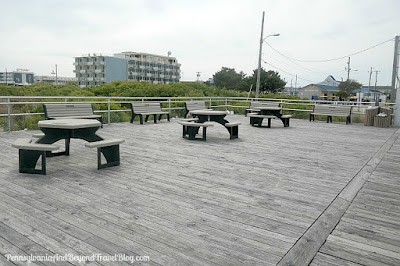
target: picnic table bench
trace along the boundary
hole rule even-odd
[[[313,110],[310,114],[309,120],[311,121],[315,121],[315,116],[318,115],[327,116],[327,123],[332,122],[332,118],[333,116],[340,117],[345,117],[346,119],[346,124],[352,123],[351,122],[351,116],[352,106],[339,106],[333,105],[315,104]]]
[[[103,125],[103,119],[101,115],[95,115],[93,109],[92,104],[88,103],[75,103],[67,104],[61,103],[63,104],[43,104],[44,111],[46,120],[57,119],[98,119],[101,123],[101,128]]]
[[[105,139],[107,140],[102,140],[93,142],[85,143],[86,148],[97,148],[97,157],[98,169],[106,168],[107,167],[116,166],[120,165],[120,159],[119,144],[123,143],[126,141],[123,139]],[[106,160],[106,163],[102,163],[101,158],[101,154],[103,154]]]
[[[191,114],[191,111],[204,110],[211,110],[213,109],[208,109],[206,105],[205,101],[189,101],[184,103],[185,105],[185,117],[189,117],[187,116]]]
[[[147,122],[149,117],[152,115],[154,120],[154,123],[157,123],[157,117],[158,115],[158,120],[161,120],[162,115],[166,115],[167,116],[167,120],[170,121],[170,116],[169,112],[163,111],[162,111],[160,103],[152,102],[132,102],[131,105],[132,116],[130,122],[133,123],[135,116],[139,116],[140,120],[140,124],[143,124],[143,116],[145,116],[145,122]]]
[[[207,127],[212,127],[213,125],[212,123],[206,122],[202,123],[198,123],[194,121],[179,121],[178,123],[182,125],[183,125],[183,135],[182,133],[183,138],[187,138],[191,140],[199,139],[205,141],[206,139],[206,131]],[[202,138],[196,138],[196,134],[198,133],[199,128],[202,128]]]
[[[19,172],[22,173],[41,174],[46,175],[46,153],[57,150],[60,148],[58,145],[50,144],[43,144],[34,142],[29,138],[18,138],[12,145],[12,147],[19,149]],[[40,157],[42,157],[41,162],[41,169],[36,169],[36,164]]]

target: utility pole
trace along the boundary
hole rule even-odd
[[[400,37],[399,35],[395,37],[394,57],[393,61],[392,80],[392,84],[390,101],[391,103],[395,103],[396,101],[396,80],[398,76],[399,62],[399,52],[400,54],[399,47]]]
[[[375,83],[374,96],[375,102],[375,106],[379,106],[379,98],[378,100],[376,89],[377,91],[377,83],[378,73],[381,72],[377,70],[375,71],[374,71],[376,75]]]
[[[370,90],[371,80],[372,72],[372,68],[371,66],[369,74],[369,78],[368,93],[368,97],[370,97]]]
[[[347,80],[349,80],[350,70],[351,70],[350,65],[350,57],[348,57],[348,59],[347,66],[348,64],[347,71]]]
[[[261,32],[260,41],[259,54],[258,65],[257,78],[256,83],[256,87],[255,98],[258,99],[260,90],[260,84],[261,66],[262,46],[263,44],[263,35],[264,21],[265,11],[263,11],[262,20]]]

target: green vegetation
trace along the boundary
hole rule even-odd
[[[93,101],[100,102],[104,100],[96,98],[99,97],[203,97],[239,97],[248,98],[248,93],[243,91],[229,90],[224,87],[220,88],[199,83],[191,82],[186,82],[164,85],[158,85],[141,82],[127,82],[118,81],[108,84],[85,88],[81,88],[74,83],[56,86],[51,84],[43,83],[19,87],[0,85],[0,96],[24,96],[23,101],[41,102],[48,101],[57,101],[64,102],[64,99],[29,99],[29,96],[47,96],[62,97],[66,96],[89,97],[93,97]],[[44,115],[38,115],[33,113],[43,113],[43,109],[42,104],[27,104],[23,105],[13,104],[11,114],[26,113],[32,113],[32,115],[12,116],[11,119],[12,130],[18,130],[26,128],[31,129],[37,129],[37,121],[42,120]],[[122,103],[112,103],[110,107],[113,110],[127,110],[127,112],[111,112],[111,122],[128,122],[130,119],[130,105],[121,100]],[[239,100],[235,102],[228,102],[229,105],[236,106],[231,108],[235,113],[244,114],[244,110],[243,106],[249,106],[248,102]],[[299,99],[290,95],[286,97],[280,94],[261,94],[260,98],[280,99],[284,98],[293,99]],[[105,111],[109,109],[105,99],[103,103],[97,103],[93,104],[95,110],[100,111]],[[6,117],[0,117],[0,128],[7,130],[8,122]],[[177,116],[183,116],[184,112],[182,109],[171,110],[172,117]],[[171,102],[171,108],[182,108],[184,103],[177,103]],[[225,105],[225,100],[221,101],[217,101],[213,99],[212,105]],[[0,114],[7,114],[7,107],[3,105],[0,108]],[[104,121],[108,121],[107,112],[102,112]],[[163,108],[168,108],[170,103],[163,103]],[[84,99],[74,99],[68,101],[80,101]],[[298,108],[306,109],[302,104]],[[291,106],[290,108],[296,109],[298,107]],[[20,100],[16,99],[12,102],[17,102]],[[251,93],[250,98],[255,96]]]
[[[222,67],[222,69],[213,75],[214,84],[219,88],[226,88],[231,90],[242,91],[249,91],[251,86],[255,91],[256,86],[257,74],[257,70],[254,70],[251,76],[246,76],[242,71],[238,73],[233,68]],[[285,81],[281,79],[279,73],[274,71],[266,71],[263,69],[261,69],[260,76],[260,93],[265,94],[273,93],[277,93],[283,90],[286,83]]]
[[[354,90],[359,89],[362,87],[362,84],[354,80],[349,79],[344,82],[341,82],[339,85],[340,91],[336,93],[336,96],[341,98],[346,99],[350,97],[352,95],[354,95]]]

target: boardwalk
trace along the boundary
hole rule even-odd
[[[139,264],[152,265],[301,265],[310,263],[314,265],[374,265],[378,264],[399,265],[400,261],[400,177],[399,173],[400,151],[399,129],[367,127],[360,125],[331,124],[293,119],[289,128],[284,128],[279,121],[272,121],[272,128],[256,128],[248,125],[248,118],[234,115],[227,118],[231,121],[243,122],[239,130],[239,139],[230,140],[228,131],[217,125],[207,131],[207,142],[182,140],[181,128],[176,119],[143,125],[124,123],[106,125],[98,132],[103,138],[120,137],[127,141],[121,145],[121,166],[98,171],[95,150],[84,148],[84,140],[71,140],[71,155],[47,159],[47,176],[18,174],[18,151],[10,146],[16,138],[31,136],[35,131],[0,133],[0,148],[2,152],[0,166],[0,265],[26,264],[7,260],[9,255],[66,255],[89,256],[96,253],[104,257],[122,253],[128,258],[147,259],[151,260]],[[121,262],[87,261],[88,265],[121,265]],[[78,265],[78,260],[56,264]],[[42,261],[37,265],[55,265],[55,263]]]

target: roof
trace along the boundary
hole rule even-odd
[[[364,93],[370,92],[373,93],[375,92],[375,89],[369,88],[371,89],[365,88],[361,88],[361,92]],[[356,89],[356,90],[353,91],[355,92],[360,92],[360,89]],[[379,90],[376,90],[377,93],[383,93]]]
[[[326,91],[339,91],[340,89],[338,87],[326,85],[320,84],[310,84],[302,88],[311,87],[309,86],[314,86]]]

